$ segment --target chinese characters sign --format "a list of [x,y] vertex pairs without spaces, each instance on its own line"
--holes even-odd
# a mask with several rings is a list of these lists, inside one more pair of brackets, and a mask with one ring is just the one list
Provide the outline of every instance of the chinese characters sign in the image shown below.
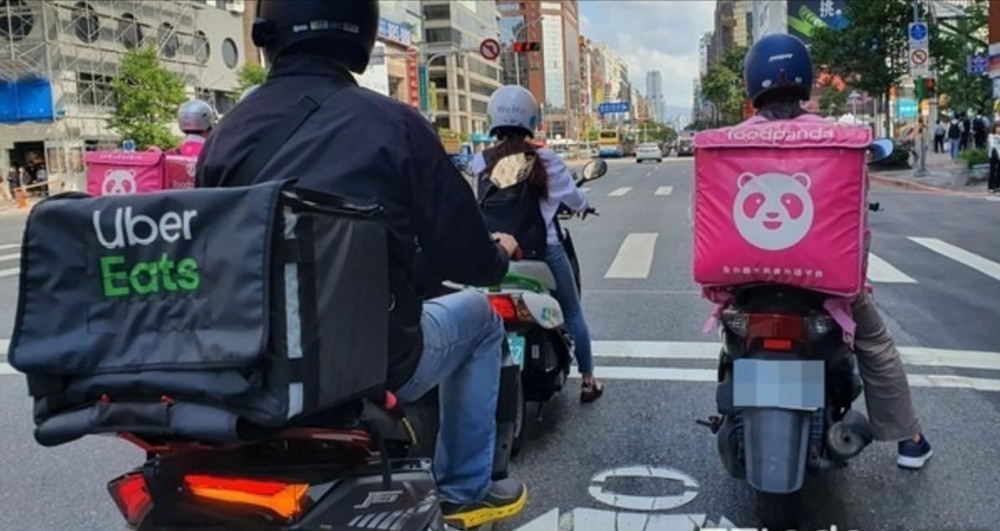
[[385,40],[406,46],[412,45],[412,34],[410,30],[401,25],[383,18],[379,22],[378,36]]
[[848,21],[846,17],[846,0],[787,0],[788,10],[787,15],[789,33],[801,39],[807,43],[811,42],[812,34],[817,28],[828,27],[834,29],[842,29],[848,25]]

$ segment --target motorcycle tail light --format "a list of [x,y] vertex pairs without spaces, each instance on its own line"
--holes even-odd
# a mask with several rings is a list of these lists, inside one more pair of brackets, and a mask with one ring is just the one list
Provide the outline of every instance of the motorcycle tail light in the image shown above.
[[152,500],[146,486],[145,480],[142,474],[137,471],[120,477],[112,481],[108,485],[109,493],[128,524],[132,527],[138,527],[145,518],[153,506]]
[[749,321],[747,313],[732,309],[728,309],[723,312],[721,319],[724,326],[731,332],[739,336],[743,337],[747,336]]
[[508,294],[493,294],[488,296],[492,309],[506,322],[529,322],[532,320],[531,315],[520,299]]
[[265,480],[230,477],[221,477],[206,475],[188,475],[184,477],[184,486],[194,497],[229,504],[265,509],[286,520],[290,520],[301,513],[308,498],[309,485]]
[[749,314],[748,318],[749,322],[747,335],[748,339],[779,339],[791,341],[802,341],[805,336],[805,325],[802,317],[797,315],[779,314]]

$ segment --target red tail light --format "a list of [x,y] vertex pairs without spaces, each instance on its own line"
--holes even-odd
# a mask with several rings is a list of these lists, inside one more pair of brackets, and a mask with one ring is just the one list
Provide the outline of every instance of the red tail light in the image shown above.
[[793,341],[786,339],[777,339],[772,338],[768,339],[763,339],[763,348],[767,350],[787,351],[791,351],[793,348]]
[[248,505],[266,509],[287,520],[293,518],[301,513],[308,494],[309,484],[292,484],[274,481],[225,477],[216,477],[205,475],[187,475],[184,479],[185,486],[196,497],[230,503]]
[[130,526],[138,526],[146,516],[152,507],[152,499],[146,487],[145,480],[141,473],[137,472],[120,477],[108,484],[109,493]]
[[801,341],[805,335],[805,327],[802,316],[780,314],[749,314],[748,333],[748,339],[784,339],[794,341]]
[[518,314],[516,305],[514,301],[510,296],[504,295],[492,295],[488,298],[493,309],[503,320],[507,321],[516,320]]

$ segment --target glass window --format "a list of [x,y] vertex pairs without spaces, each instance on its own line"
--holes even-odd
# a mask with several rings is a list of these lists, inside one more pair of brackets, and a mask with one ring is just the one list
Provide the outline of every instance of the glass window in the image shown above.
[[427,5],[423,7],[423,12],[425,17],[430,20],[449,19],[450,17],[450,5],[446,4],[441,5]]
[[562,20],[560,16],[543,15],[542,19],[543,35],[543,43],[545,87],[545,98],[546,102],[556,108],[563,109],[566,105],[566,74],[563,53],[564,47],[563,43]]

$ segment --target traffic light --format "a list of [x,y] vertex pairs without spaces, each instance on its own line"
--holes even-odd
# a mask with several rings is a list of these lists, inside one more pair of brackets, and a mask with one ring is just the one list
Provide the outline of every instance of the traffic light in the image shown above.
[[529,52],[540,51],[540,42],[515,42],[513,45],[513,51],[516,53],[525,53]]
[[932,78],[926,78],[923,80],[924,86],[924,91],[927,97],[930,98],[935,97],[936,93],[936,80]]

